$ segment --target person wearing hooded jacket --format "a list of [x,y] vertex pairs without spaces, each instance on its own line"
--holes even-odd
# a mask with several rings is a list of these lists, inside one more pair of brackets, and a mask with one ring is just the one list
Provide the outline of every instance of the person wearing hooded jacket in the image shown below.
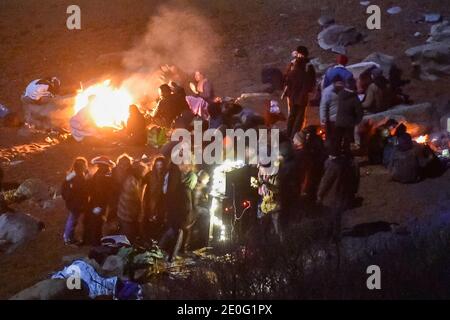
[[285,76],[285,89],[282,98],[287,97],[288,109],[287,131],[287,135],[292,139],[297,132],[302,129],[309,100],[309,95],[313,90],[315,86],[316,78],[315,70],[308,57],[309,53],[307,48],[303,46],[298,46],[295,59],[289,64],[287,72]]
[[92,245],[99,245],[102,234],[103,223],[106,220],[108,207],[110,206],[111,200],[111,194],[108,190],[113,184],[111,173],[111,168],[116,164],[105,156],[100,156],[93,159],[90,163],[97,166],[97,170],[93,176],[88,180],[89,199],[88,210],[85,216],[85,226],[83,238],[84,243]]
[[335,141],[337,148],[343,149],[347,152],[350,152],[350,145],[354,140],[355,127],[360,123],[363,117],[363,112],[362,105],[356,93],[356,81],[352,78],[346,82],[346,87],[338,93],[338,106],[336,115],[335,130],[334,134],[335,136]]

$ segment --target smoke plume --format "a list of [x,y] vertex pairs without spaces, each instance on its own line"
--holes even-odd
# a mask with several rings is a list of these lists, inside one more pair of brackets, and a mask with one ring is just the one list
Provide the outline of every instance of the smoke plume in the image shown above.
[[[216,62],[216,51],[220,43],[220,38],[212,27],[212,23],[193,8],[178,8],[173,5],[160,7],[157,13],[149,22],[146,33],[131,50],[125,53],[123,61],[124,66],[131,76],[122,84],[130,90],[134,97],[141,99],[145,96],[151,96],[156,93],[156,89],[163,83],[161,76],[166,75],[165,80],[174,80],[185,86],[188,78],[197,70],[203,70],[207,73]],[[177,68],[161,72],[161,66],[176,66]]]

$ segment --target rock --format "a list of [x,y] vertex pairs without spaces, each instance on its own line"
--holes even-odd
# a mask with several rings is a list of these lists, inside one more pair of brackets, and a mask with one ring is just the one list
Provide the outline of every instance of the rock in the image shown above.
[[392,7],[388,9],[387,8],[387,13],[392,14],[390,15],[394,15],[400,13],[402,11],[401,7],[397,6],[393,6],[395,7]]
[[362,6],[366,6],[370,5],[370,1],[360,1],[360,3]]
[[87,299],[88,295],[88,291],[86,287],[82,286],[81,290],[68,290],[66,279],[48,279],[37,283],[33,286],[22,291],[10,298],[10,300],[74,300]]
[[445,131],[450,133],[450,113],[446,115],[445,115],[440,118],[440,126],[441,130]]
[[388,55],[378,52],[374,52],[368,56],[362,61],[365,62],[373,62],[379,65],[379,67],[383,70],[383,74],[387,77],[392,66],[395,64],[393,56]]
[[421,36],[421,32],[416,32],[415,34],[414,32],[414,37],[418,37]]
[[237,48],[235,49],[234,50],[234,56],[236,57],[243,58],[248,56],[248,54],[246,50],[242,48]]
[[430,103],[429,102],[413,105],[400,105],[386,111],[374,114],[364,116],[363,122],[371,121],[375,123],[380,123],[388,119],[394,119],[400,122],[405,122],[408,128],[408,132],[415,136],[416,136],[428,133],[431,128],[433,128],[435,121],[435,107]]
[[353,27],[334,24],[334,25],[329,26],[323,30],[318,34],[318,43],[321,48],[325,50],[329,50],[335,48],[339,51],[339,47],[344,47],[355,44],[362,40],[362,34]]
[[52,190],[48,184],[39,179],[32,178],[24,181],[16,190],[15,195],[18,199],[31,199],[35,201],[43,201],[52,199],[53,195]]
[[21,213],[5,213],[0,216],[0,240],[2,243],[0,250],[7,254],[11,253],[24,244],[35,239],[44,228],[44,224],[40,221],[29,215]]
[[424,14],[424,21],[428,23],[436,23],[440,21],[441,21],[442,17],[439,13],[431,13],[429,14]]
[[450,75],[450,41],[443,42],[433,42],[411,48],[405,51],[405,54],[411,59],[413,67],[417,69],[422,80],[429,80],[433,81],[438,79],[438,76],[445,75]]
[[450,21],[447,20],[437,24],[434,24],[431,28],[430,32],[430,36],[427,40],[427,42],[436,42],[449,41],[450,39]]
[[335,23],[335,19],[333,17],[327,16],[321,16],[318,20],[318,24],[323,27],[326,27]]
[[370,68],[371,68],[375,67],[380,68],[380,65],[374,62],[359,62],[361,63],[351,64],[353,65],[348,65],[347,68],[353,74],[356,79],[360,76],[361,73]]

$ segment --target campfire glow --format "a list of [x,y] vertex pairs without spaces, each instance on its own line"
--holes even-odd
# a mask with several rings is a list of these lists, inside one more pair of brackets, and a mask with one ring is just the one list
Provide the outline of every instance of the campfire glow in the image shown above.
[[110,80],[105,81],[91,86],[86,89],[79,91],[75,99],[74,111],[76,113],[85,107],[89,106],[91,115],[98,127],[110,127],[121,128],[127,120],[129,115],[129,106],[133,103],[133,99],[130,93],[125,88],[115,88],[111,86]]
[[422,135],[414,139],[417,143],[423,144],[427,142],[428,140],[428,136],[426,135]]

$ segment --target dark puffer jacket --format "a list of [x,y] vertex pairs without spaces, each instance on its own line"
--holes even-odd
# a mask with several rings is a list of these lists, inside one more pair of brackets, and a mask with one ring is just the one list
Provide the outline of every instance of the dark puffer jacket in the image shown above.
[[362,105],[356,93],[345,89],[340,91],[338,95],[338,107],[335,126],[337,127],[350,128],[355,126],[361,122],[363,116],[363,112]]

